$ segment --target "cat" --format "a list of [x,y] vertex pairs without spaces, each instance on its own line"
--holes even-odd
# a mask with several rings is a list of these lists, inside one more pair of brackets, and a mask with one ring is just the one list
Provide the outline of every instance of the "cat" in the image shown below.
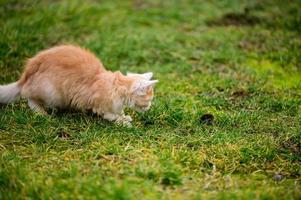
[[0,85],[0,103],[5,104],[15,101],[20,97],[27,99],[29,107],[34,111],[39,113],[46,114],[44,107],[55,108],[67,108],[69,107],[81,110],[90,110],[105,119],[122,125],[131,126],[132,118],[124,114],[124,108],[128,107],[140,112],[146,111],[150,109],[152,100],[154,95],[153,90],[154,85],[159,81],[151,79],[154,73],[150,72],[142,74],[128,73],[124,75],[119,71],[113,72],[106,70],[100,60],[91,52],[78,46],[70,45],[60,45],[41,51],[33,57],[28,60],[20,79],[16,82],[6,85]]

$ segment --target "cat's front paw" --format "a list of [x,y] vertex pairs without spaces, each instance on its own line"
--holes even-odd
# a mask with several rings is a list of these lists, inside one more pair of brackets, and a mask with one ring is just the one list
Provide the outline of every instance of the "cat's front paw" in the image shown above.
[[121,118],[118,118],[115,122],[119,125],[130,127],[132,127],[131,123],[132,122],[128,121],[129,120],[124,117],[119,117]]
[[127,120],[128,122],[132,122],[132,120],[131,116],[127,115],[124,116],[125,120]]

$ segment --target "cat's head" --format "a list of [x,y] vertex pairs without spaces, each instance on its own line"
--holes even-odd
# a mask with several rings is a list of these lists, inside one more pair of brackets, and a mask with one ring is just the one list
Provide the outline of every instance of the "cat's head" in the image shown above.
[[132,79],[132,83],[130,87],[129,92],[128,106],[139,112],[143,112],[149,110],[151,105],[152,100],[154,96],[153,89],[154,85],[159,81],[157,80],[151,80],[151,79],[153,75],[152,71],[147,73],[141,74],[127,73],[127,77],[131,79]]

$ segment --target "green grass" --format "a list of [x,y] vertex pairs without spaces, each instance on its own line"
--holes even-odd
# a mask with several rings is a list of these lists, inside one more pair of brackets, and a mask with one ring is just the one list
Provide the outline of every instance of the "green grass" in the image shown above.
[[[152,71],[160,81],[155,90],[156,97],[152,109],[144,114],[127,111],[134,119],[133,128],[119,127],[91,114],[74,111],[55,112],[49,116],[40,116],[31,112],[24,100],[0,108],[0,199],[301,199],[301,36],[301,1],[261,0],[248,1],[228,0],[220,1],[192,0],[144,1],[140,0],[124,1],[68,0],[63,1],[37,0],[0,0],[0,85],[19,79],[25,60],[44,48],[64,43],[77,44],[94,51],[108,69],[135,72]],[[213,114],[214,123],[199,122],[202,114]]]

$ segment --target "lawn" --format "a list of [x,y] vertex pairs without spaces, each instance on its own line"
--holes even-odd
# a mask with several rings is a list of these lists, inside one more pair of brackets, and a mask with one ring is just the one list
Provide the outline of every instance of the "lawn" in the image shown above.
[[51,111],[49,116],[37,115],[29,109],[25,100],[12,104],[0,106],[0,199],[287,199],[301,199],[301,0],[263,0],[242,1],[236,0],[148,0],[119,1],[101,0],[64,0],[60,1],[44,0],[0,0],[0,85],[18,80],[26,60],[42,49],[65,43],[77,44],[93,51],[110,71],[141,72],[153,71],[160,83],[156,86],[154,103],[151,110],[143,114],[127,110],[134,120],[132,128],[117,126],[92,114],[72,110],[62,111]]

